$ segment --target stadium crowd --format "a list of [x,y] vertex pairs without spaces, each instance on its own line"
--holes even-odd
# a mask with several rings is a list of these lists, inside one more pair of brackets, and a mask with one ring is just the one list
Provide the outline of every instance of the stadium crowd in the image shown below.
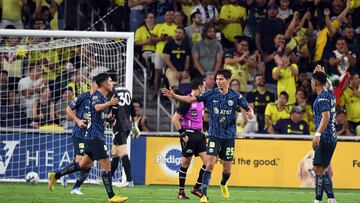
[[[136,55],[147,67],[150,75],[149,80],[154,85],[154,98],[164,84],[183,94],[187,94],[191,91],[190,82],[193,78],[204,77],[207,89],[214,86],[213,73],[222,68],[232,70],[231,89],[241,92],[245,96],[256,113],[256,118],[249,120],[239,112],[238,132],[297,134],[308,134],[314,131],[312,104],[316,96],[312,91],[310,78],[316,63],[325,66],[337,97],[336,131],[338,135],[360,135],[360,81],[359,76],[360,4],[360,0],[173,0],[133,0],[125,1],[117,0],[112,3],[112,8],[120,8],[113,12],[128,12],[128,18],[121,18],[122,26],[111,26],[114,30],[135,32]],[[3,51],[1,55],[1,127],[18,126],[22,123],[31,123],[36,127],[47,122],[56,122],[65,126],[70,125],[65,113],[66,101],[87,89],[86,79],[81,78],[81,70],[70,63],[65,64],[60,70],[52,71],[50,65],[46,74],[35,64],[25,71],[22,68],[25,56],[18,47],[16,52]],[[3,0],[0,28],[13,29],[27,28],[38,29],[64,29],[63,20],[63,0]],[[21,38],[2,38],[1,47],[15,47]],[[45,55],[41,56],[50,64],[56,64],[57,60]],[[27,43],[38,43],[30,38]],[[29,64],[34,63],[26,55]],[[24,121],[16,119],[22,116]]]

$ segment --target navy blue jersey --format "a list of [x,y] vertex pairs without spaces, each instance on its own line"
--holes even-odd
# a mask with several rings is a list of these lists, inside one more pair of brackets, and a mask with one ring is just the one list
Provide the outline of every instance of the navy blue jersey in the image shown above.
[[248,104],[245,98],[241,94],[236,92],[230,89],[227,94],[223,95],[218,88],[214,88],[203,93],[196,97],[198,101],[203,101],[209,112],[210,117],[209,124],[209,137],[213,137],[225,139],[232,139],[236,137],[236,111],[238,111],[240,106],[246,110],[249,108]]
[[292,134],[305,135],[309,135],[310,133],[307,123],[303,120],[297,123],[293,122],[290,118],[286,119],[281,119],[276,122],[273,126],[274,130],[280,134]]
[[[88,92],[86,92],[79,95],[73,100],[69,103],[69,107],[74,111],[76,112],[76,115],[79,119],[88,121],[87,122],[87,123],[91,122],[90,106],[91,102],[91,94]],[[84,139],[86,128],[80,128],[75,122],[73,129],[73,133],[71,134],[75,137],[81,138]]]
[[91,95],[91,105],[90,109],[91,115],[91,121],[88,125],[88,129],[85,136],[85,139],[90,140],[96,139],[105,140],[105,130],[104,123],[109,112],[109,109],[105,109],[104,111],[97,112],[95,109],[95,105],[99,104],[103,104],[107,102],[107,98],[103,97],[99,91],[97,91]]
[[329,89],[326,89],[320,93],[313,104],[314,115],[315,129],[317,130],[320,124],[321,119],[322,117],[322,113],[328,111],[330,112],[330,120],[327,126],[324,131],[321,135],[321,139],[326,142],[335,142],[336,140],[336,136],[335,121],[336,111],[335,107],[336,103],[336,97],[333,91]]

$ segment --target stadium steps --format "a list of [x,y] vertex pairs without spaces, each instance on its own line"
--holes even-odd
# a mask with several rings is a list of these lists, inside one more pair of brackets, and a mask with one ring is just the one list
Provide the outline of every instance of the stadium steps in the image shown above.
[[[153,91],[154,92],[153,88],[148,86],[147,89],[147,96],[146,94],[147,100],[146,99],[147,103],[146,115],[148,126],[151,131],[157,131],[157,101],[152,99],[153,95]],[[166,115],[166,114],[161,111],[160,112],[160,127],[159,131],[170,131],[171,127],[171,119],[169,119]],[[143,104],[143,89],[138,82],[137,82],[134,77],[133,82],[133,98],[140,100]],[[135,68],[134,70],[134,74],[142,81],[144,80],[142,72]],[[171,110],[171,105],[169,101],[165,101],[161,103],[169,113]]]

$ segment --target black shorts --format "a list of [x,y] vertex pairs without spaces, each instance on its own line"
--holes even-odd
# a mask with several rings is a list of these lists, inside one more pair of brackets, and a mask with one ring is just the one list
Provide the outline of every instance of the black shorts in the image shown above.
[[73,140],[74,152],[74,156],[78,155],[83,156],[85,151],[85,141],[84,139],[73,136]]
[[313,163],[314,166],[321,166],[325,167],[325,168],[329,166],[334,152],[336,147],[337,142],[335,142],[325,143],[324,141],[320,140],[319,145],[315,150],[315,153]]
[[187,131],[186,134],[189,137],[188,142],[185,143],[183,139],[181,137],[180,140],[182,151],[182,156],[187,157],[195,156],[199,156],[199,153],[207,151],[206,150],[206,139],[205,134],[200,131],[196,132],[191,132]]
[[108,153],[108,148],[106,144],[103,140],[98,139],[95,139],[91,140],[86,140],[85,143],[85,154],[87,154],[92,160],[96,160],[105,159],[109,158]]
[[113,144],[116,145],[123,145],[127,144],[127,140],[130,133],[130,131],[123,132],[121,131],[115,131],[114,129],[114,133]]
[[213,137],[209,137],[208,141],[207,154],[208,155],[219,156],[220,159],[226,161],[232,161],[234,156],[234,153],[235,139],[224,139]]

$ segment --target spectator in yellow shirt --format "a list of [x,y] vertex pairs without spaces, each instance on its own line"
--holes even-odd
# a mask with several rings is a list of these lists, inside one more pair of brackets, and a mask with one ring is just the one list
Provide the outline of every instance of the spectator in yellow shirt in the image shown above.
[[229,42],[230,47],[235,41],[234,37],[237,36],[243,36],[243,29],[245,24],[246,18],[246,10],[244,7],[237,5],[236,0],[223,0],[222,2],[223,4],[220,11],[219,18],[219,24],[223,25],[223,27],[221,31],[224,35],[225,39]]
[[150,66],[151,59],[151,55],[155,52],[155,43],[152,37],[151,36],[151,31],[154,29],[155,25],[155,18],[154,13],[150,12],[146,14],[145,13],[144,23],[145,24],[141,26],[136,30],[135,35],[135,40],[134,38],[135,43],[135,46],[140,46],[141,48],[142,56],[145,62],[147,67],[149,68]]
[[290,57],[288,53],[284,52],[276,55],[274,59],[277,66],[273,68],[272,73],[272,75],[273,79],[278,81],[277,84],[277,88],[278,96],[281,96],[278,94],[284,91],[287,92],[289,96],[288,103],[289,104],[294,104],[295,102],[296,86],[296,76],[297,78],[299,72],[298,70],[298,66],[295,64],[290,64]]
[[151,33],[152,33],[153,37],[152,40],[157,43],[156,44],[155,53],[156,53],[154,61],[155,66],[154,85],[155,88],[154,97],[157,96],[158,91],[160,87],[160,80],[162,72],[162,69],[165,69],[165,64],[164,60],[163,51],[165,44],[175,36],[177,26],[174,22],[174,11],[168,10],[165,14],[165,22],[156,25]]
[[265,128],[267,128],[268,130],[268,132],[273,132],[273,129],[269,129],[270,128],[272,128],[272,125],[276,122],[281,119],[285,119],[290,117],[290,111],[289,106],[286,105],[287,101],[288,101],[289,95],[284,91],[282,92],[280,92],[280,94],[276,102],[275,103],[273,102],[267,104],[265,111],[265,124],[266,124]]
[[356,134],[360,136],[360,81],[359,74],[357,73],[351,73],[351,74],[348,87],[344,90],[340,98],[340,106],[346,110],[348,120],[350,125],[355,129],[356,129]]

